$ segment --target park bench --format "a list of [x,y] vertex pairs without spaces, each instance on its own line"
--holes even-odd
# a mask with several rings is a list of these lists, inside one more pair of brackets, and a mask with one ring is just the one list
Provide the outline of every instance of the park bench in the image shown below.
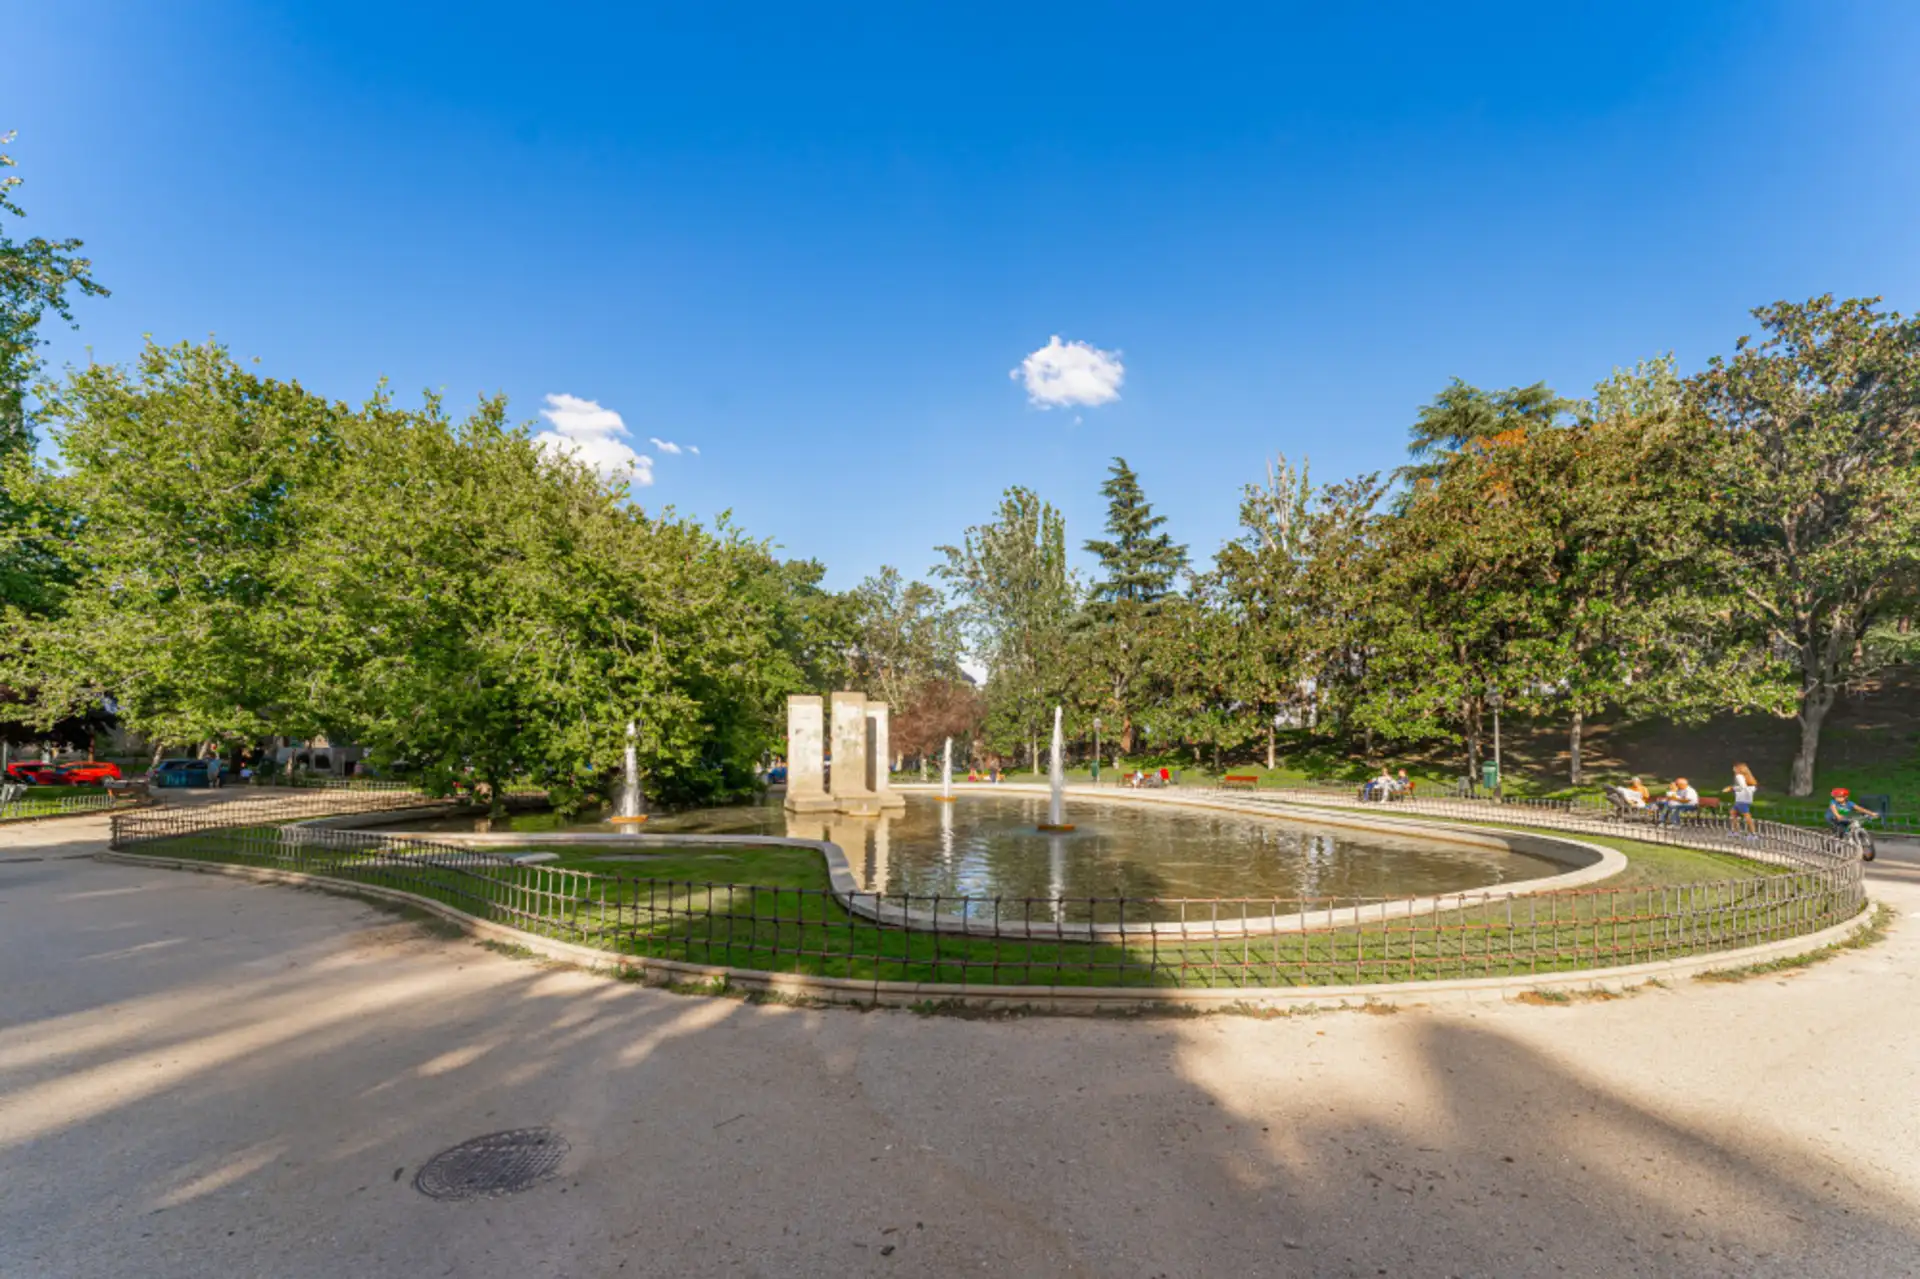
[[1258,775],[1246,774],[1230,774],[1223,777],[1220,782],[1221,789],[1252,789],[1258,786],[1260,780]]
[[103,783],[104,790],[110,799],[114,800],[146,798],[150,793],[149,782],[145,777],[126,779],[111,779]]

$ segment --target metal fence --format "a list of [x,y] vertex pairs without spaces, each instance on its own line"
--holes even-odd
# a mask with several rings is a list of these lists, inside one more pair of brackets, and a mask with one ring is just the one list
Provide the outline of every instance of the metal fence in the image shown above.
[[401,890],[525,932],[641,959],[942,987],[1045,986],[1251,988],[1513,975],[1616,966],[1732,949],[1811,933],[1855,916],[1865,903],[1860,862],[1827,849],[1771,848],[1779,869],[1742,878],[1665,887],[1597,887],[1517,895],[1499,888],[1419,900],[1366,898],[1234,899],[952,897],[662,879],[516,861],[513,857],[391,833],[283,826],[286,800],[265,821],[236,804],[120,816],[114,823],[114,846],[159,856],[295,871],[341,883]]
[[61,817],[109,810],[115,806],[126,807],[127,801],[116,800],[112,795],[91,793],[61,794],[51,788],[34,788],[0,802],[0,822],[25,821],[53,817]]
[[1814,867],[1857,859],[1857,851],[1824,827],[1816,829],[1756,818],[1750,824],[1729,814],[1702,813],[1682,814],[1668,821],[1656,809],[1621,810],[1601,798],[1582,796],[1568,799],[1496,798],[1406,798],[1381,801],[1361,799],[1358,785],[1206,789],[1210,796],[1259,803],[1301,805],[1374,813],[1386,816],[1422,817],[1623,837],[1644,842],[1733,854],[1747,859],[1784,867]]

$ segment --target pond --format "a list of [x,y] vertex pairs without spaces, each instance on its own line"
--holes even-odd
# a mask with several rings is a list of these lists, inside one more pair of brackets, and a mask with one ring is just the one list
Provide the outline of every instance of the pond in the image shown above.
[[[876,818],[788,814],[775,802],[656,815],[643,827],[649,835],[680,833],[774,835],[831,840],[842,848],[862,889],[897,894],[1021,898],[1192,897],[1318,898],[1401,897],[1482,887],[1558,874],[1568,866],[1524,852],[1440,841],[1409,834],[1356,830],[1299,820],[1242,815],[1178,806],[1071,799],[1068,817],[1079,829],[1067,834],[1044,834],[1035,828],[1047,816],[1045,796],[969,793],[950,803],[909,792],[905,812]],[[544,832],[608,833],[612,828],[596,818],[568,821],[550,813],[531,813],[487,823],[484,819],[452,818],[405,824],[408,831],[488,830],[525,832],[533,843]],[[621,874],[644,874],[643,863],[620,863]]]

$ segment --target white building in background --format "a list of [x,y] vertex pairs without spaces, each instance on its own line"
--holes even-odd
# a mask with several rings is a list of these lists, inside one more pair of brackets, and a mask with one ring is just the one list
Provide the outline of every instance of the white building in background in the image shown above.
[[365,749],[343,741],[336,743],[323,734],[304,740],[290,739],[287,744],[274,749],[270,756],[283,768],[292,767],[302,772],[340,776],[350,776],[368,753]]

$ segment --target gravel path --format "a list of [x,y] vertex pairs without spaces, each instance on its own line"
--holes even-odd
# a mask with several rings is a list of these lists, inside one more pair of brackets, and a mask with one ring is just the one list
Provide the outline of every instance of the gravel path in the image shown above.
[[[0,1272],[11,1277],[814,1275],[1903,1275],[1920,1273],[1920,853],[1889,849],[1873,875],[1901,920],[1885,943],[1793,974],[1730,985],[1688,982],[1610,1002],[1175,1021],[975,1020],[788,1009],[678,996],[508,958],[324,894],[89,861],[105,824],[91,819],[0,831]],[[562,1176],[512,1198],[444,1204],[410,1185],[423,1159],[478,1133],[550,1123],[573,1143]]]

